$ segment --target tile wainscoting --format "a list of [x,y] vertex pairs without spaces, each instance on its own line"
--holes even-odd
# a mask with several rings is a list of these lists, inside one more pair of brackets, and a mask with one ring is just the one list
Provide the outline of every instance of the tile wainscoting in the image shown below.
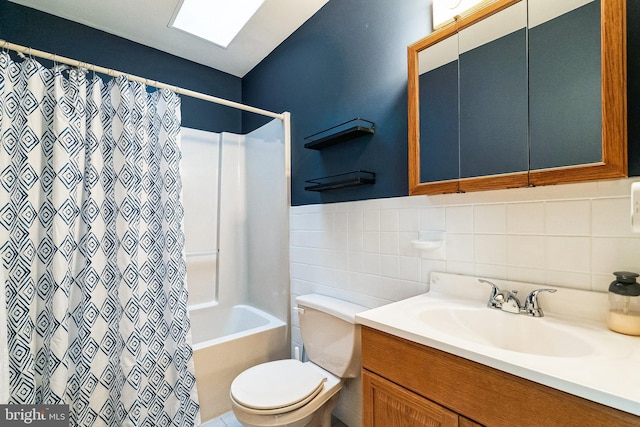
[[[372,308],[428,291],[428,278],[432,271],[467,274],[605,292],[613,278],[612,271],[625,270],[640,272],[640,234],[632,234],[630,218],[630,187],[634,179],[434,196],[419,196],[291,207],[290,240],[292,308],[297,295],[314,292],[346,299]],[[360,379],[346,383],[336,415],[351,427],[361,426]],[[420,251],[410,243],[419,239],[421,231],[444,231],[443,245],[436,250]],[[296,312],[292,316],[292,348],[302,345]]]

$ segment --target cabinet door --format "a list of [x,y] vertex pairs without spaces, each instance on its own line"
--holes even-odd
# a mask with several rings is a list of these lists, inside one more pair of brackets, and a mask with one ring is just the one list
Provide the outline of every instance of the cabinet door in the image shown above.
[[474,421],[469,419],[462,416],[459,416],[459,427],[483,427],[483,425],[475,422]]
[[439,405],[409,391],[368,371],[363,370],[363,426],[368,427],[408,427],[458,427],[458,415]]
[[529,0],[529,53],[531,169],[542,169],[602,162],[602,124],[600,12],[600,0],[561,2],[546,0]]
[[[475,24],[462,29],[459,33],[460,156],[460,178],[464,179],[502,174],[521,174],[522,178],[519,185],[526,186],[526,174],[528,170],[528,129],[527,40],[526,30],[527,20],[527,5],[525,1],[521,1]],[[467,187],[463,180],[461,190],[466,191]]]
[[[458,35],[454,34],[421,51],[418,58],[419,62],[420,134],[420,183],[429,183],[456,180],[460,177],[459,172],[459,107],[458,84],[459,80],[458,69]],[[457,192],[457,183],[451,189]]]

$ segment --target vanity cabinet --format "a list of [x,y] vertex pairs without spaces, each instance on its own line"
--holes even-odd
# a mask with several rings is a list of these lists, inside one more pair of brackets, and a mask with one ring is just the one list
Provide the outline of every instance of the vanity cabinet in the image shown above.
[[364,426],[392,427],[404,427],[408,426],[415,427],[475,427],[482,426],[445,408],[371,372],[364,370],[362,375],[365,394],[365,408],[369,408],[364,415]]
[[386,427],[425,426],[456,426],[471,427],[484,426],[578,427],[613,426],[620,427],[640,425],[640,417],[583,399],[462,358],[363,326],[362,331],[363,399],[363,423],[365,427],[382,426]]

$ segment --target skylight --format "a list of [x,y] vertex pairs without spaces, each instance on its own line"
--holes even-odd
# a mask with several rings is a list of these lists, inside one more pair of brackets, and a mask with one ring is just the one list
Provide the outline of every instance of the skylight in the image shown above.
[[182,30],[210,41],[222,47],[226,48],[264,2],[266,0],[183,0],[173,22],[172,27]]

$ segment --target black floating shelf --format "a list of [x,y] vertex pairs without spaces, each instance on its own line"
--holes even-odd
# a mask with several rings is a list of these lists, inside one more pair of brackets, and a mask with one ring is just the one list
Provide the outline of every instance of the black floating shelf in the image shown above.
[[306,191],[314,191],[319,192],[336,189],[375,183],[375,173],[367,171],[358,170],[351,172],[308,180],[306,182],[314,185],[304,187]]
[[318,150],[365,135],[371,135],[375,133],[375,124],[371,121],[359,118],[356,118],[309,136],[304,139],[308,141],[304,146],[305,148]]

